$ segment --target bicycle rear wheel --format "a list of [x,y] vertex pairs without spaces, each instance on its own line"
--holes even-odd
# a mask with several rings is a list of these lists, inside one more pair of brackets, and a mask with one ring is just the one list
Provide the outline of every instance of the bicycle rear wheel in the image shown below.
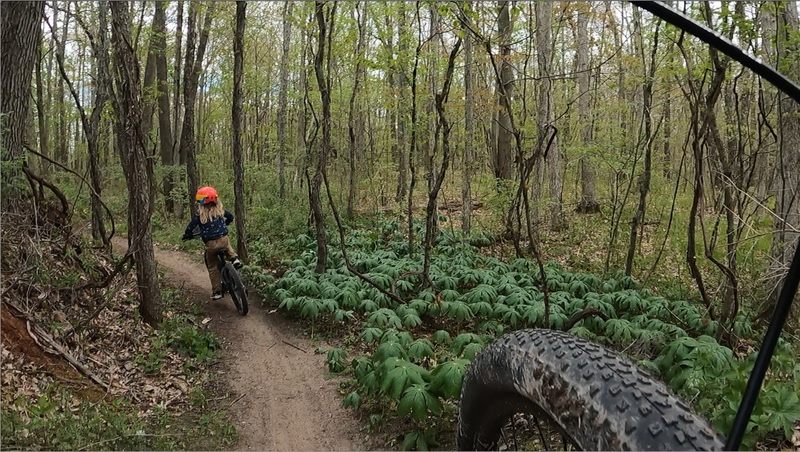
[[230,294],[238,313],[243,316],[247,315],[249,308],[246,289],[242,282],[239,274],[230,262],[225,264],[225,276],[228,280],[227,284]]
[[[671,394],[663,383],[654,380],[631,362],[598,345],[563,332],[548,330],[521,330],[495,341],[475,358],[467,371],[462,389],[457,436],[459,450],[497,450],[507,433],[532,419],[548,421],[554,428],[550,430],[538,429],[542,443],[547,444],[545,437],[560,435],[567,442],[582,450],[722,450],[724,444],[705,420],[691,412],[690,408]],[[520,445],[516,442],[501,447],[507,449]]]

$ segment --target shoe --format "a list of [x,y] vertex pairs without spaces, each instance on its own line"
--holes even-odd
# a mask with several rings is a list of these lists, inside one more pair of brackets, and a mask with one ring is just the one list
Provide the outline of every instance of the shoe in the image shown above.
[[213,300],[217,300],[222,298],[223,296],[221,290],[219,291],[213,291],[211,298]]
[[243,264],[239,259],[238,257],[233,259],[232,263],[234,267],[234,268],[239,269],[243,266]]

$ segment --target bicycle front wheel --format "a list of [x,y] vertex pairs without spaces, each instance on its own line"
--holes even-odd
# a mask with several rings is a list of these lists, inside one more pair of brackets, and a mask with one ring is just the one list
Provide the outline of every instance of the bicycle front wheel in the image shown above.
[[528,434],[537,447],[545,447],[549,438],[563,439],[564,443],[583,450],[722,450],[724,443],[715,433],[707,421],[692,413],[690,408],[670,393],[664,384],[654,380],[631,362],[599,345],[563,332],[548,330],[521,330],[497,340],[472,360],[462,387],[457,437],[459,450],[492,450],[520,447],[532,447],[530,443],[514,441],[509,445],[506,436],[518,430],[532,430],[533,422],[538,426],[540,420],[550,423],[554,428],[546,430],[539,428],[538,435]]
[[230,262],[225,264],[225,273],[228,280],[228,284],[229,292],[236,308],[238,313],[243,316],[247,315],[249,308],[247,297],[246,289],[242,282],[239,274]]

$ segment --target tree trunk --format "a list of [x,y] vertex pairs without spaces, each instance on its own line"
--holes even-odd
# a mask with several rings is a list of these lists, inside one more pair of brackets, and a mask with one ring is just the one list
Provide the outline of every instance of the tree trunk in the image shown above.
[[[287,151],[286,130],[288,119],[287,107],[288,103],[289,57],[291,38],[291,21],[285,20],[283,23],[283,35],[282,52],[280,72],[280,81],[278,105],[278,166],[279,188],[279,196],[281,200],[285,199],[286,191],[286,155]],[[294,5],[294,2],[286,1],[284,8],[284,17],[292,17]]]
[[[359,30],[357,47],[355,54],[356,63],[354,83],[349,102],[348,128],[349,140],[349,174],[347,208],[347,215],[349,220],[354,220],[354,215],[355,194],[356,186],[356,169],[357,149],[359,141],[356,130],[356,99],[360,92],[360,86],[364,77],[364,71],[362,62],[365,44],[366,20],[367,15],[366,8],[366,4],[364,4],[364,9],[360,14],[356,21]],[[355,11],[357,11],[360,3],[356,3]],[[400,155],[404,154],[401,149]]]
[[555,120],[551,73],[553,56],[553,44],[551,32],[553,6],[552,2],[538,2],[535,4],[537,53],[541,79],[541,84],[539,92],[539,107],[538,112],[539,134],[538,143],[544,143],[553,142],[545,157],[547,164],[547,170],[549,178],[549,196],[551,229],[559,230],[564,227],[562,208],[562,183],[560,167],[559,140],[557,136],[550,142],[549,137],[551,126]]
[[100,1],[99,8],[99,18],[98,47],[95,52],[97,70],[96,75],[94,106],[89,121],[89,126],[85,128],[89,153],[92,190],[91,200],[92,216],[92,228],[93,238],[101,240],[104,246],[109,246],[109,237],[107,237],[104,222],[104,214],[101,202],[102,189],[100,167],[100,132],[102,116],[111,91],[110,60],[107,43],[107,12],[108,4]]
[[163,37],[163,33],[157,30],[159,26],[158,21],[154,15],[145,65],[145,69],[142,89],[143,99],[143,130],[147,138],[152,131],[154,107],[156,103],[157,97],[156,91],[153,86],[156,78],[156,64],[159,35],[160,33]]
[[[644,124],[644,170],[639,179],[639,187],[640,195],[638,207],[631,223],[631,230],[625,271],[626,275],[631,276],[633,265],[633,259],[635,254],[639,229],[644,220],[646,208],[646,198],[650,188],[653,139],[652,122],[652,90],[655,77],[657,47],[660,24],[660,19],[656,26],[653,42],[649,72],[645,73],[642,89],[642,98],[643,106],[642,113]],[[644,70],[647,71],[647,64],[644,53],[644,45],[642,41],[641,26],[641,15],[637,13],[633,15],[636,22],[634,38],[638,43],[636,47],[640,49],[640,56]]]
[[198,83],[214,10],[216,7],[216,3],[209,3],[197,48],[195,50],[195,40],[197,33],[195,26],[198,14],[197,7],[197,2],[191,2],[189,9],[186,56],[184,64],[184,82],[183,80],[185,110],[180,144],[181,156],[185,159],[187,174],[187,187],[188,201],[192,216],[197,213],[197,206],[195,200],[195,194],[199,184],[196,159],[195,116]]
[[[43,47],[40,32],[39,44],[40,52],[35,64],[36,82],[36,102],[37,112],[38,130],[39,152],[46,157],[50,158],[49,133],[49,120],[50,104],[48,98],[48,103],[44,103],[44,93],[45,89],[42,76],[43,69],[41,64],[43,57],[42,51]],[[42,175],[47,176],[50,170],[50,163],[43,159],[41,166]]]
[[155,327],[162,320],[161,303],[161,296],[152,239],[151,218],[154,204],[155,186],[152,161],[147,155],[141,117],[142,105],[138,63],[131,44],[130,27],[127,5],[122,2],[109,2],[112,16],[112,39],[115,51],[117,93],[119,97],[114,103],[117,120],[117,139],[122,163],[128,189],[129,239],[135,250],[134,258],[136,263],[137,283],[140,299],[139,312],[145,322]]
[[500,51],[500,79],[497,83],[502,83],[504,90],[498,87],[496,91],[497,103],[497,113],[498,117],[496,130],[495,165],[494,172],[497,179],[511,180],[513,175],[512,166],[513,153],[511,143],[513,137],[507,105],[509,106],[513,97],[514,83],[514,77],[513,68],[510,60],[511,48],[511,36],[513,25],[511,20],[508,1],[502,1],[499,6],[498,27]]
[[[578,100],[579,120],[581,129],[580,138],[582,153],[580,160],[581,190],[581,199],[577,207],[577,213],[597,213],[601,210],[596,198],[595,177],[594,167],[586,155],[592,142],[592,123],[590,109],[590,100],[589,88],[590,81],[589,66],[588,11],[580,10],[577,15],[577,56]],[[591,8],[591,4],[582,4],[582,8]]]
[[[58,145],[56,159],[59,163],[68,164],[67,133],[65,88],[63,78],[59,77],[57,87],[58,113]],[[65,53],[65,48],[70,17],[70,2],[65,2],[65,8],[61,40],[60,44],[56,48],[56,52],[63,57]]]
[[473,167],[473,160],[474,132],[475,128],[474,123],[474,87],[473,62],[473,37],[466,31],[464,39],[464,67],[465,111],[464,152],[463,156],[464,160],[464,176],[462,188],[462,230],[465,237],[470,234],[471,227],[472,207],[471,182]]
[[426,211],[426,225],[424,247],[423,272],[424,284],[432,285],[429,274],[431,258],[431,251],[438,229],[436,218],[438,217],[437,207],[437,198],[450,163],[450,144],[449,137],[452,126],[447,119],[445,108],[448,98],[454,71],[455,60],[463,40],[459,36],[449,56],[448,65],[441,93],[434,91],[437,116],[437,135],[440,131],[442,135],[442,160],[438,174],[428,194],[428,201]]
[[[411,130],[408,157],[408,161],[410,177],[408,194],[407,199],[407,226],[408,248],[408,256],[413,258],[414,254],[414,238],[413,215],[413,195],[416,182],[416,165],[415,161],[417,152],[417,134],[418,130],[417,123],[417,91],[418,71],[422,44],[421,37],[418,33],[418,43],[415,51],[414,64],[411,82],[411,109],[410,118]],[[416,10],[417,26],[421,29],[419,12],[420,8],[420,3],[416,3]]]
[[174,213],[174,201],[171,196],[174,187],[175,163],[173,149],[173,138],[170,117],[171,111],[170,107],[166,49],[166,16],[165,11],[168,3],[159,0],[155,5],[153,28],[156,41],[154,46],[157,83],[159,130],[159,143],[162,167],[166,169],[162,182],[162,191],[164,198],[165,212]]
[[[439,51],[430,49],[428,57],[430,92],[432,95],[427,104],[428,132],[428,138],[425,157],[427,186],[429,194],[437,184],[437,171],[435,159],[435,155],[439,148],[438,145],[439,134],[441,130],[437,115],[435,98],[435,94],[437,90],[437,64],[439,57]],[[440,33],[439,28],[440,18],[438,10],[434,3],[429,6],[430,15],[429,30],[429,35],[432,42],[430,45],[433,47],[433,42],[441,42],[441,39],[435,39]],[[433,226],[432,237],[438,236],[439,226],[438,215],[434,215],[428,221],[432,222]],[[434,203],[438,202],[438,198],[433,198]],[[433,211],[438,212],[438,208],[435,206]]]
[[244,37],[246,14],[246,1],[236,1],[236,26],[234,38],[234,83],[233,90],[232,123],[233,139],[232,148],[234,172],[235,219],[237,234],[237,250],[239,257],[248,262],[248,253],[246,243],[245,217],[246,213],[244,203],[245,189],[244,184],[245,178],[242,153],[242,90]]
[[[325,58],[329,55],[330,48],[329,35],[333,31],[328,29],[324,11],[325,2],[316,1],[315,6],[315,14],[318,26],[318,49],[314,61],[314,69],[322,103],[322,125],[323,133],[321,147],[318,153],[315,173],[311,184],[310,201],[316,231],[317,249],[317,261],[315,269],[315,273],[324,273],[327,266],[327,240],[320,194],[321,187],[326,171],[327,159],[331,144],[331,129],[330,60]],[[330,23],[332,27],[335,8],[335,4],[330,10]]]
[[[23,155],[25,125],[29,111],[29,100],[31,96],[31,79],[37,56],[39,54],[40,26],[44,11],[44,3],[33,1],[3,3],[0,9],[2,17],[2,44],[0,61],[2,62],[3,74],[0,80],[2,101],[1,113],[5,116],[2,127],[4,160],[15,160]],[[3,173],[4,178],[15,175]]]
[[[182,166],[186,164],[184,156],[181,154],[179,145],[181,128],[180,120],[181,92],[181,64],[184,5],[184,1],[177,1],[177,20],[175,42],[175,56],[173,66],[173,105],[172,130],[174,131],[172,147],[172,159],[173,165],[178,165]],[[176,218],[183,217],[184,203],[171,200],[173,204],[173,212]],[[176,171],[173,175],[173,187],[181,187],[182,176],[180,172]]]
[[398,10],[397,37],[398,35],[398,58],[392,70],[394,74],[394,92],[396,96],[395,112],[397,116],[396,119],[396,143],[398,151],[396,155],[398,166],[398,183],[396,193],[396,201],[400,202],[405,198],[408,184],[408,180],[409,164],[407,160],[406,145],[407,121],[407,106],[406,87],[408,83],[405,72],[405,69],[400,62],[405,61],[405,57],[407,49],[407,40],[403,37],[407,32],[406,14],[404,6],[405,2],[400,2]]

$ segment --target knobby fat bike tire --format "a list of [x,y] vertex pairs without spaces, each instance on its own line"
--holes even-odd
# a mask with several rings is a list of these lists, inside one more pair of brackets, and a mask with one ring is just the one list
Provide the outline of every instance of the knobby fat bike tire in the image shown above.
[[231,263],[226,263],[225,266],[224,272],[227,276],[228,280],[228,289],[238,313],[243,316],[247,315],[249,311],[249,307],[247,297],[246,290],[242,282],[239,274]]
[[549,421],[564,435],[582,450],[723,450],[724,442],[715,433],[707,421],[691,412],[690,408],[670,393],[664,384],[654,380],[631,362],[599,345],[563,332],[548,330],[519,330],[496,341],[477,356],[470,365],[462,387],[457,436],[459,450],[497,450],[502,427],[515,413],[524,412]]

